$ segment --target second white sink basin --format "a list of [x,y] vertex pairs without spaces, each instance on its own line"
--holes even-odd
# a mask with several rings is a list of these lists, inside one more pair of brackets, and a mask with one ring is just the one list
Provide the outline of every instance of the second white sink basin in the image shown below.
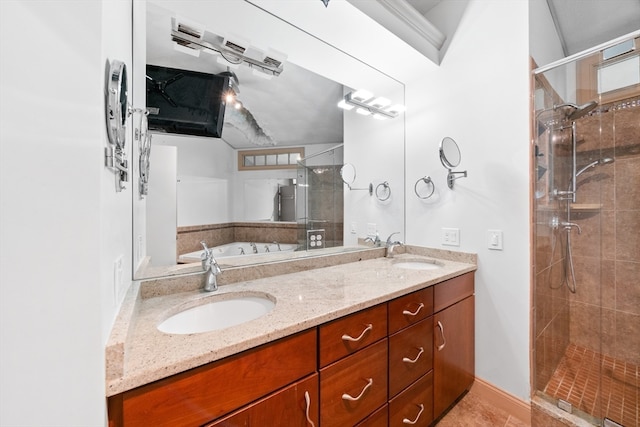
[[270,312],[275,306],[275,301],[265,296],[235,296],[229,297],[223,294],[203,304],[183,310],[171,316],[159,324],[158,328],[161,332],[173,334],[192,334],[218,330],[237,325],[256,319]]
[[394,267],[413,270],[432,270],[437,269],[441,267],[435,260],[420,260],[415,259],[411,260],[399,260],[393,263]]

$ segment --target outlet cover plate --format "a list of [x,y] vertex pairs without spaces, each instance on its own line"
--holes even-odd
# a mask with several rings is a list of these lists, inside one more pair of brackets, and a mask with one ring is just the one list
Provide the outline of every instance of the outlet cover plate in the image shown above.
[[442,245],[451,246],[460,246],[460,230],[457,228],[442,228]]

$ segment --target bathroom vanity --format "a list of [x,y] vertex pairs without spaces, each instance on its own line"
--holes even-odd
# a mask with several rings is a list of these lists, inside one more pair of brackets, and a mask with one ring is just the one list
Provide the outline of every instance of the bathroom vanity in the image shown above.
[[[438,259],[422,248],[408,247],[409,254],[401,254],[392,259],[378,258],[222,286],[218,295],[204,295],[196,291],[159,295],[142,287],[133,290],[114,329],[127,332],[113,334],[107,353],[107,390],[110,426],[166,425],[341,426],[429,425],[450,407],[474,381],[474,286],[475,256],[438,251]],[[275,300],[275,309],[258,319],[220,330],[196,334],[165,334],[157,330],[157,324],[175,311],[176,305],[195,304],[227,293],[265,295]],[[433,263],[433,268],[421,269],[422,262]]]

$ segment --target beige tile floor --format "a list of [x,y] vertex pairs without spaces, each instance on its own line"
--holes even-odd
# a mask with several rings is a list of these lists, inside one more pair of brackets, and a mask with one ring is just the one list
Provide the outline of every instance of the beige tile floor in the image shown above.
[[474,392],[473,388],[435,425],[438,427],[482,427],[486,426],[513,427],[521,427],[530,426],[529,422],[526,423],[514,417],[501,409],[497,408]]

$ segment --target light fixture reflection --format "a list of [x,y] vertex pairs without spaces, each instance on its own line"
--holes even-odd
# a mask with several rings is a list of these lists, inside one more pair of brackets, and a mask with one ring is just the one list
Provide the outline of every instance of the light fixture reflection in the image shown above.
[[377,119],[397,118],[397,116],[406,109],[403,105],[397,104],[389,107],[392,101],[384,97],[376,97],[371,93],[365,90],[358,90],[358,91],[347,93],[341,101],[337,104],[341,109],[350,110],[357,106],[356,113],[367,116],[372,115]]

